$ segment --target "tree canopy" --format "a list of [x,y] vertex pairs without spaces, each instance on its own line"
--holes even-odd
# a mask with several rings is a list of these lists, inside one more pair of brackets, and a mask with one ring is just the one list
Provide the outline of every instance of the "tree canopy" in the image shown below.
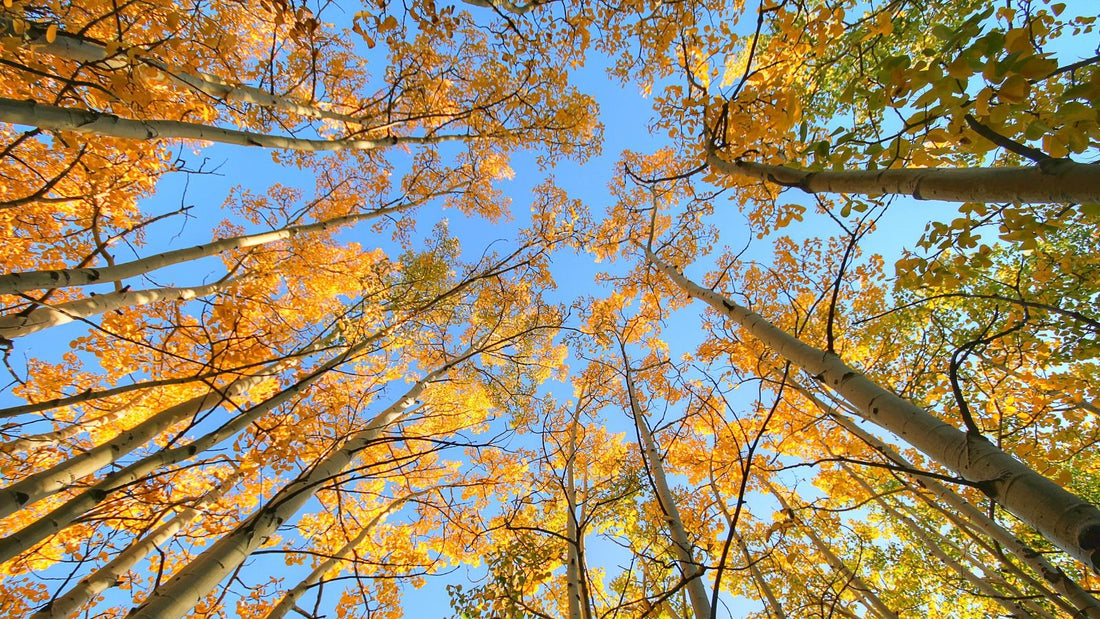
[[46,617],[381,617],[449,613],[456,617],[1100,617],[1100,102],[1100,38],[1090,2],[939,0],[711,0],[391,2],[6,0],[0,10],[0,349],[7,378],[0,404],[0,615]]

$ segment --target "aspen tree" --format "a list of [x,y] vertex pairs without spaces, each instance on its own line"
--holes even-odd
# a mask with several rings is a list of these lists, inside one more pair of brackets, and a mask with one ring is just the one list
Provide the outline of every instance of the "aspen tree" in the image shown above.
[[359,532],[343,546],[316,566],[311,572],[296,585],[285,593],[267,615],[267,619],[280,619],[296,608],[297,601],[312,587],[321,582],[333,569],[343,562],[348,560],[348,556],[353,554],[356,548],[366,540],[376,526],[390,514],[398,510],[407,502],[436,490],[434,487],[406,494],[390,501],[367,522],[363,525]]
[[788,517],[799,522],[801,531],[807,536],[833,569],[841,574],[846,582],[850,583],[850,588],[866,607],[876,615],[885,619],[898,619],[898,615],[884,603],[867,583],[848,567],[829,547],[827,543],[818,536],[813,527],[801,521],[791,506],[774,485],[765,480],[764,485],[771,495],[778,501]]
[[683,525],[675,499],[668,485],[660,452],[638,400],[638,395],[624,342],[620,341],[619,346],[623,364],[623,372],[630,412],[642,442],[640,447],[644,452],[649,472],[652,477],[659,506],[670,532],[673,552],[683,578],[696,619],[703,619],[711,617],[711,605],[703,584],[703,568],[693,556],[693,546]]
[[1035,528],[1050,541],[1094,570],[1100,569],[1100,510],[1019,462],[981,436],[970,436],[871,381],[834,355],[808,345],[771,324],[767,320],[726,298],[691,281],[646,248],[645,259],[691,297],[701,299],[718,312],[745,328],[752,335],[857,406],[864,418],[892,432],[936,461],[980,487],[992,499]]
[[[176,424],[246,394],[252,388],[285,369],[289,364],[287,359],[282,359],[251,375],[238,378],[221,388],[211,387],[203,394],[162,410],[132,428],[121,433],[113,439],[59,463],[49,469],[29,476],[0,490],[0,515],[6,516],[79,482],[84,477],[118,460]],[[314,341],[300,350],[298,356],[308,354],[324,345],[321,341]],[[341,361],[348,359],[341,354]]]
[[766,601],[766,607],[769,613],[778,619],[786,619],[787,617],[782,605],[776,596],[764,575],[757,564],[759,560],[752,557],[744,540],[739,534],[735,538],[736,544],[741,552],[754,583],[762,593]]
[[478,350],[471,348],[422,377],[403,395],[387,408],[376,415],[365,428],[349,438],[329,455],[305,471],[258,510],[160,586],[141,604],[133,609],[128,616],[134,619],[149,617],[164,619],[181,617],[192,609],[198,600],[238,567],[284,523],[292,517],[313,495],[320,485],[339,476],[358,453],[413,410],[420,396],[431,383],[445,376],[450,369],[474,355]]
[[957,574],[961,578],[973,586],[985,596],[999,604],[1010,615],[1019,619],[1025,619],[1032,615],[1016,602],[1008,599],[985,579],[975,574],[944,551],[939,541],[935,540],[919,525],[890,506],[886,499],[880,495],[855,471],[845,463],[841,462],[841,467],[872,500],[883,509],[886,514],[906,527],[924,546],[929,552]]
[[455,185],[442,192],[361,213],[355,213],[312,223],[295,225],[272,231],[232,237],[213,241],[206,244],[173,250],[128,262],[99,267],[90,267],[5,274],[0,276],[0,293],[9,294],[34,290],[60,288],[121,281],[148,273],[161,268],[217,255],[231,250],[252,248],[303,235],[335,229],[339,227],[391,216],[413,208],[439,195],[458,189],[462,185]]
[[567,447],[565,473],[566,524],[567,564],[567,584],[566,588],[568,619],[591,619],[591,612],[584,566],[584,536],[579,523],[575,470],[578,448],[577,437],[582,405],[587,395],[583,391],[578,397],[569,426],[569,435]]
[[[916,483],[932,492],[938,499],[956,511],[966,522],[982,531],[1011,552],[1069,600],[1072,606],[1056,596],[1049,599],[1070,614],[1085,616],[1094,619],[1100,619],[1100,602],[1061,570],[1053,565],[1040,553],[1028,546],[1001,525],[995,522],[975,506],[933,478],[924,476],[916,478]],[[845,415],[824,403],[808,390],[798,385],[798,390],[839,425],[856,436],[895,463],[907,469],[914,469],[913,465],[894,449],[860,427]]]
[[[84,64],[92,64],[97,68],[115,71],[124,71],[130,68],[133,61],[155,68],[174,84],[190,89],[216,100],[249,103],[294,114],[308,118],[325,119],[355,124],[366,124],[361,117],[337,112],[297,101],[290,97],[276,95],[262,89],[242,84],[232,84],[210,73],[193,73],[177,70],[154,57],[143,55],[132,58],[118,54],[110,55],[106,45],[87,37],[77,36],[54,27],[51,35],[49,25],[24,21],[23,32],[20,36],[37,53],[42,53]],[[11,29],[11,19],[0,15],[0,31]]]
[[159,469],[204,453],[211,448],[236,435],[267,413],[303,394],[315,381],[360,355],[389,333],[390,329],[383,329],[358,343],[308,373],[293,384],[240,413],[216,429],[197,439],[179,446],[159,450],[106,475],[100,480],[25,527],[0,539],[0,562],[5,561],[28,549],[65,527],[104,500],[113,492],[139,480]]
[[152,551],[166,543],[190,522],[200,516],[203,510],[214,504],[231,489],[240,477],[239,473],[234,473],[216,485],[192,504],[184,508],[145,536],[129,545],[110,561],[87,576],[71,589],[51,601],[48,605],[32,615],[32,619],[67,619],[105,590],[116,585],[126,572],[131,570]]
[[224,128],[188,122],[162,119],[129,119],[110,113],[15,100],[0,97],[0,121],[34,127],[44,130],[77,132],[131,140],[181,139],[205,141],[218,143],[309,152],[325,152],[346,150],[369,151],[401,145],[433,145],[477,139],[468,134],[451,134],[420,136],[394,136],[371,139],[323,139],[297,138]]
[[41,305],[28,312],[0,317],[0,336],[10,340],[78,320],[86,320],[97,315],[127,307],[136,307],[162,301],[184,301],[204,297],[227,290],[237,278],[224,279],[221,281],[201,286],[181,287],[169,287],[108,293],[62,303]]
[[885,195],[901,195],[923,200],[935,200],[957,202],[1089,203],[1100,202],[1100,166],[1060,160],[1045,166],[974,168],[909,168],[859,171],[807,171],[790,167],[742,161],[729,162],[713,154],[707,157],[707,162],[721,173],[765,181],[784,187],[793,187],[812,194],[823,193],[856,194],[875,197]]

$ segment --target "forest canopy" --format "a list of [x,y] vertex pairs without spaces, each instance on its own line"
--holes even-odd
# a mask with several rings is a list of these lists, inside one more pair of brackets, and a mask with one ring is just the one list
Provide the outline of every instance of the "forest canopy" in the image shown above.
[[1100,617],[1100,38],[1089,0],[800,0],[380,1],[369,4],[312,0],[5,0],[0,10],[0,374],[0,615],[14,617],[568,617],[880,617]]

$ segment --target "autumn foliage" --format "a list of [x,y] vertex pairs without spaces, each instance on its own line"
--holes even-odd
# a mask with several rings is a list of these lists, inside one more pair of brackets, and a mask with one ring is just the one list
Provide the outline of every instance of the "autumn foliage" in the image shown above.
[[[5,0],[0,12],[0,339],[5,385],[0,404],[0,615],[47,617],[318,616],[597,617],[1100,617],[1100,312],[1100,45],[1090,2],[939,0],[675,1],[464,0],[460,3],[197,2]],[[649,118],[634,119],[626,100],[604,95],[610,88],[643,100]]]

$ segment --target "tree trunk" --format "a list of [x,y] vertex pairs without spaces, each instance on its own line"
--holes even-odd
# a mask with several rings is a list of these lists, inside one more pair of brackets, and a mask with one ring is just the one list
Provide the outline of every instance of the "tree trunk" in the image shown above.
[[[942,512],[959,525],[957,518],[963,518],[970,525],[982,531],[1007,549],[1064,596],[1070,603],[1057,596],[1047,596],[1057,605],[1072,616],[1082,616],[1091,619],[1100,619],[1100,602],[1061,570],[1048,562],[1043,555],[1028,546],[965,499],[931,477],[914,475],[914,482],[933,493],[940,501],[958,511],[958,516],[946,510]],[[914,466],[897,451],[861,428],[846,416],[823,402],[803,387],[793,383],[796,389],[841,426],[884,455],[887,459],[904,468],[914,470]],[[936,503],[928,501],[933,508],[943,508]]]
[[201,514],[203,509],[217,502],[236,482],[240,477],[239,473],[235,473],[203,496],[191,506],[184,509],[143,538],[130,545],[109,562],[83,579],[68,592],[58,597],[33,615],[30,619],[65,619],[73,615],[102,592],[113,586],[130,570],[152,551],[167,542],[187,524]]
[[659,450],[649,428],[643,412],[637,401],[637,394],[625,349],[620,342],[623,359],[625,379],[629,403],[636,427],[642,440],[642,445],[647,464],[654,483],[659,506],[665,516],[671,534],[673,551],[683,578],[686,582],[686,588],[696,619],[710,619],[711,615],[710,599],[704,588],[702,567],[693,557],[692,546],[680,517],[675,500],[667,483]]
[[366,151],[400,145],[420,145],[473,140],[477,137],[468,135],[386,136],[375,139],[317,139],[297,138],[222,128],[214,126],[164,119],[129,119],[105,112],[57,106],[29,101],[22,101],[0,97],[0,121],[54,131],[67,131],[134,140],[176,139],[204,141],[245,146],[312,152],[345,151],[355,150]]
[[[884,619],[899,619],[898,615],[893,611],[875,594],[873,589],[869,586],[841,560],[817,534],[812,527],[798,520],[800,527],[810,540],[813,545],[819,550],[833,569],[842,575],[855,593],[869,609]],[[795,512],[774,486],[770,482],[762,480],[766,487],[777,500],[783,509],[787,511],[792,519],[797,519]]]
[[239,433],[265,414],[296,397],[322,376],[353,358],[390,331],[384,329],[345,351],[273,396],[245,411],[217,429],[187,444],[158,451],[112,473],[36,521],[0,540],[0,564],[8,560],[61,530],[108,497],[115,490],[137,481],[160,468],[186,460],[209,449]]
[[784,611],[782,605],[776,597],[765,577],[757,565],[757,561],[753,559],[743,539],[740,535],[736,535],[735,540],[745,560],[752,579],[765,598],[768,611],[777,619],[788,619]]
[[365,221],[394,214],[419,205],[431,198],[460,186],[456,185],[421,199],[364,213],[357,213],[317,222],[286,227],[275,231],[244,235],[214,241],[210,243],[170,251],[129,262],[109,266],[24,272],[0,275],[0,294],[13,294],[21,292],[114,282],[141,275],[167,266],[213,256],[226,251],[263,245],[301,235]]
[[96,429],[110,424],[125,416],[129,409],[148,396],[149,391],[135,396],[122,403],[115,405],[102,414],[86,419],[82,419],[67,426],[48,432],[22,436],[0,445],[0,453],[11,454],[39,449],[60,448],[63,442],[85,432],[90,432]]
[[25,314],[17,314],[0,317],[0,337],[10,340],[77,320],[82,320],[108,312],[125,308],[145,305],[164,300],[187,300],[204,297],[224,290],[238,280],[231,280],[193,287],[170,287],[142,290],[130,290],[97,295],[54,305],[42,305]]
[[235,380],[223,389],[211,389],[206,393],[160,411],[131,429],[123,432],[111,440],[61,462],[44,471],[29,476],[0,490],[0,517],[4,517],[78,483],[85,477],[115,462],[176,424],[242,395],[266,378],[262,373]]
[[[58,30],[52,43],[46,36],[47,28],[40,24],[24,21],[25,31],[21,38],[32,46],[35,53],[43,53],[81,63],[87,63],[111,70],[129,70],[136,61],[162,71],[167,79],[190,90],[196,91],[216,100],[245,102],[271,109],[284,111],[310,118],[325,119],[359,125],[365,124],[361,118],[320,108],[313,104],[305,104],[251,86],[230,84],[218,77],[204,73],[188,73],[175,70],[159,60],[143,54],[131,58],[122,53],[109,56],[105,46],[91,39],[75,36]],[[0,17],[0,30],[11,34],[10,18]]]
[[424,489],[392,501],[369,521],[363,527],[356,536],[337,551],[322,562],[304,579],[286,593],[269,613],[265,619],[280,619],[293,609],[300,598],[310,588],[322,580],[325,575],[341,562],[366,540],[373,528],[383,520],[386,516],[400,508],[405,502],[431,492],[434,488]]
[[[747,567],[754,582],[766,600],[766,609],[778,619],[786,619],[787,617],[780,602],[776,597],[771,587],[757,565],[758,561],[754,561],[749,552],[747,545],[741,535],[734,533],[733,537],[741,552],[746,562]],[[715,498],[715,503],[727,522],[727,527],[732,529],[734,525],[734,520],[723,499],[713,475],[711,475],[709,485]],[[789,580],[790,575],[785,575]]]
[[582,401],[584,397],[583,392],[578,398],[570,428],[569,443],[565,471],[565,494],[567,510],[566,527],[567,551],[567,586],[566,590],[568,619],[591,619],[583,566],[583,557],[584,539],[578,521],[575,473],[575,462],[577,451],[577,433]]
[[691,281],[646,249],[648,261],[690,295],[702,300],[750,333],[781,356],[795,364],[854,404],[864,418],[900,437],[937,462],[963,477],[1019,518],[1032,526],[1053,543],[1094,570],[1100,569],[1100,509],[1064,489],[1004,452],[983,437],[967,434],[875,383],[844,363],[839,357],[808,345],[773,325],[760,316],[726,298]]
[[269,502],[181,569],[168,581],[157,587],[145,601],[130,612],[129,619],[177,619],[192,610],[200,599],[240,565],[282,525],[290,519],[314,494],[318,487],[333,480],[351,463],[357,453],[381,436],[386,429],[404,418],[428,384],[444,375],[450,368],[471,355],[464,354],[429,374],[418,382],[395,403],[374,417],[366,428],[349,438],[344,444],[301,474],[273,497]]
[[954,571],[958,576],[977,589],[983,595],[993,600],[1012,616],[1021,619],[1029,619],[1032,615],[1014,601],[1007,599],[987,581],[979,577],[945,552],[924,528],[896,510],[867,483],[864,479],[845,463],[841,462],[841,467],[873,501],[881,507],[887,515],[907,527],[912,534],[939,560]]
[[[963,534],[997,559],[997,565],[1006,568],[1041,593],[1041,595],[1025,594],[1015,585],[1007,581],[996,572],[996,567],[987,560],[981,560],[972,552],[949,539],[930,526],[923,526],[918,523],[926,520],[909,506],[897,499],[891,500],[887,499],[894,509],[904,514],[914,523],[928,534],[941,548],[953,550],[962,562],[966,562],[982,572],[984,580],[1004,591],[1008,599],[1017,601],[1030,614],[1043,619],[1056,619],[1048,610],[1039,605],[1036,598],[1044,598],[1058,605],[1068,612],[1073,612],[1072,607],[1065,604],[1064,600],[1010,562],[1005,560],[1003,553],[999,553],[987,542],[978,535],[955,514],[947,517],[948,521]],[[912,487],[905,485],[906,489],[928,505],[931,501]],[[943,515],[945,510],[932,506],[933,510]]]
[[243,366],[210,371],[194,375],[138,382],[95,391],[89,389],[80,393],[38,402],[9,407],[0,410],[0,419],[15,417],[21,415],[44,411],[108,398],[138,390],[146,390],[161,387],[202,381],[226,375],[238,375],[255,368],[258,364],[250,364]]
[[912,168],[873,170],[812,172],[790,167],[740,161],[728,162],[712,153],[706,159],[711,167],[727,175],[749,178],[800,189],[809,193],[842,193],[872,196],[887,195],[906,195],[917,199],[956,202],[1091,203],[1100,202],[1100,165],[1078,163],[1067,160],[1054,160],[1037,166],[984,168]]

